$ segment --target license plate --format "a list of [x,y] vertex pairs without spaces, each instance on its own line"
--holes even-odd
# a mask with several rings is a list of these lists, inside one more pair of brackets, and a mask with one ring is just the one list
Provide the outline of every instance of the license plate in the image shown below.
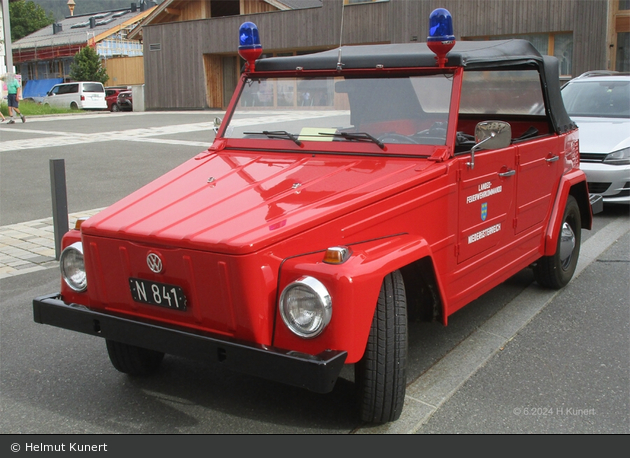
[[179,310],[186,310],[186,299],[182,287],[135,278],[130,278],[129,283],[132,297],[134,301],[142,303],[164,307]]

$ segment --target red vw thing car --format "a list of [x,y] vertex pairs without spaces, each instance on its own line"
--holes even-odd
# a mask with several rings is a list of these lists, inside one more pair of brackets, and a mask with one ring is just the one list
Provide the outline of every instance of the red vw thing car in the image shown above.
[[[247,61],[239,83],[213,144],[185,163],[82,223],[63,237],[61,291],[33,300],[35,321],[104,338],[112,365],[131,376],[156,372],[165,353],[187,357],[322,393],[331,392],[344,365],[354,365],[360,419],[377,424],[399,419],[405,395],[409,313],[447,325],[450,315],[523,269],[532,268],[540,286],[560,289],[571,280],[578,260],[582,228],[591,229],[593,212],[584,173],[579,168],[578,130],[566,113],[560,94],[558,63],[554,57],[541,56],[527,40],[455,42],[450,31],[436,31],[426,43],[356,46],[307,55],[261,59],[257,26],[248,22],[240,26],[241,54]],[[449,13],[438,9],[431,17],[449,26]]]

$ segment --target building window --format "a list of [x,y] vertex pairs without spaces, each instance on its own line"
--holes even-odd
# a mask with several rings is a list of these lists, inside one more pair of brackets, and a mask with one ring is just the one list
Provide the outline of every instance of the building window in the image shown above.
[[630,32],[618,32],[617,35],[617,50],[615,70],[622,72],[630,72]]
[[616,36],[616,51],[614,55],[614,69],[618,71],[626,72],[630,71],[630,0],[619,0],[618,6],[618,10],[615,15],[614,21],[614,25]]
[[560,33],[537,34],[503,35],[475,37],[462,37],[463,41],[523,39],[529,41],[541,55],[552,55],[559,59],[560,67],[560,77],[571,77],[572,71],[573,32],[558,32]]
[[553,40],[553,55],[559,60],[560,66],[560,75],[565,76],[570,76],[572,73],[572,67],[571,67],[573,48],[573,37],[571,33],[566,33],[562,34],[557,34],[550,36]]

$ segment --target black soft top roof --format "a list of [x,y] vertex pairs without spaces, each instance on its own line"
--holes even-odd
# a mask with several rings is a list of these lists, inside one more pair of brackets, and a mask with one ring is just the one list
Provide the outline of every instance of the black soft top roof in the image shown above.
[[[517,39],[511,40],[483,41],[472,41],[456,42],[455,46],[447,55],[448,61],[446,66],[481,67],[495,67],[499,65],[521,65],[527,63],[537,62],[541,63],[543,58],[529,41]],[[375,68],[378,64],[388,68],[415,67],[432,67],[436,66],[435,54],[429,49],[426,43],[406,43],[400,44],[341,46],[343,69]],[[260,59],[256,63],[256,71],[271,71],[294,70],[299,66],[306,70],[317,70],[336,69],[338,60],[339,48],[317,53],[296,56]]]
[[[456,42],[455,46],[447,55],[447,67],[461,66],[468,70],[495,69],[505,67],[515,68],[522,67],[536,67],[540,73],[548,111],[556,132],[561,133],[572,130],[576,127],[567,114],[560,94],[559,69],[557,58],[548,56],[542,56],[529,41],[518,39],[505,40]],[[399,44],[345,46],[339,48],[317,53],[295,56],[264,58],[256,61],[255,68],[257,72],[276,71],[294,71],[299,67],[304,70],[337,70],[339,57],[340,48],[342,69],[372,69],[381,65],[386,69],[417,67],[437,67],[435,55],[428,47],[426,43],[405,43]]]

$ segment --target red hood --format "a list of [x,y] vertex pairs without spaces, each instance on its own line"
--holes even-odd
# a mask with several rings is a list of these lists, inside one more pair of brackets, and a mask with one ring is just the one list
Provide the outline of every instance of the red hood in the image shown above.
[[[279,154],[223,151],[219,153],[199,155],[99,213],[84,223],[81,230],[87,234],[133,240],[162,245],[171,245],[234,254],[250,253],[281,240],[441,174],[445,171],[444,165],[422,159],[293,154]],[[427,169],[435,169],[433,173],[422,173]]]

